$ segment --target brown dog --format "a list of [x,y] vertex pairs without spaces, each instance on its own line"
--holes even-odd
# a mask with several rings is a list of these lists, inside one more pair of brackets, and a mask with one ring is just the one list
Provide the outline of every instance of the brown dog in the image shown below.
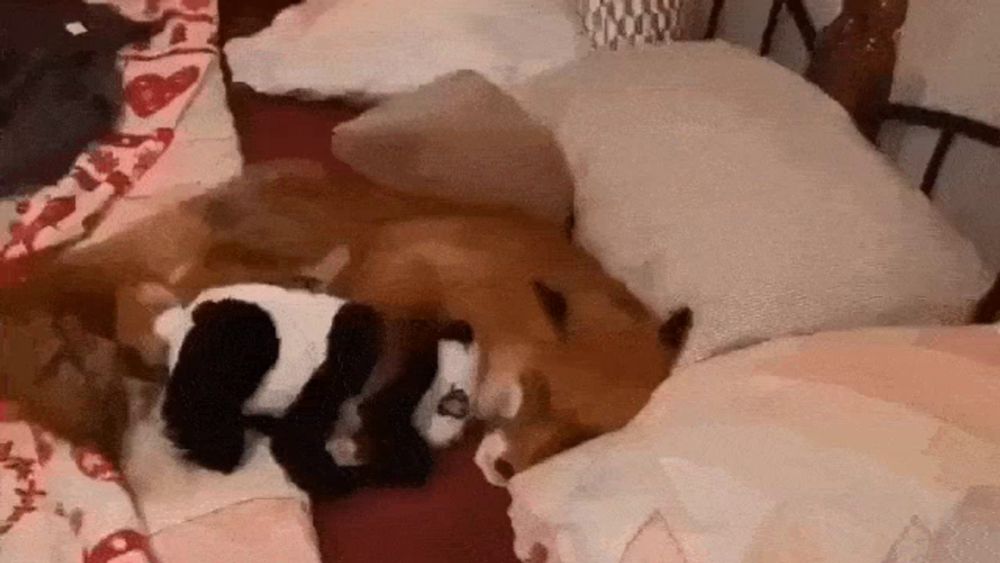
[[399,314],[438,314],[471,321],[484,352],[483,380],[475,411],[491,430],[477,454],[477,462],[491,483],[500,484],[517,472],[592,437],[620,428],[644,406],[653,390],[666,378],[691,325],[690,311],[680,311],[662,326],[622,285],[605,275],[596,261],[566,241],[560,227],[513,216],[474,217],[445,216],[398,221],[379,227],[365,245],[358,247],[336,285],[339,292]]
[[[156,340],[151,338],[150,321],[173,298],[184,300],[213,285],[252,281],[291,285],[313,280],[343,296],[372,303],[393,315],[466,319],[474,327],[484,355],[482,390],[475,409],[491,431],[476,457],[488,479],[498,484],[521,470],[592,437],[621,427],[637,413],[669,372],[691,324],[690,311],[682,310],[663,325],[620,284],[607,276],[594,259],[567,241],[561,228],[501,210],[456,205],[392,193],[361,181],[331,183],[318,177],[270,170],[161,214],[104,243],[62,257],[45,267],[37,283],[0,298],[2,313],[49,311],[69,289],[100,307],[80,305],[78,300],[59,308],[58,316],[85,317],[91,332],[127,345],[149,361],[157,364]],[[28,381],[38,375],[27,368],[17,378]],[[86,413],[61,414],[61,419],[85,419]],[[66,396],[78,394],[78,386],[66,385]]]

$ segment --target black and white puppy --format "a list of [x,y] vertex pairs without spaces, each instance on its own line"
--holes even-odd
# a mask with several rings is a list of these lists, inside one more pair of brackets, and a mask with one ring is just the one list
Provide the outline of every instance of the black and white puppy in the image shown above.
[[[314,495],[335,497],[364,484],[421,484],[427,479],[433,463],[426,435],[431,425],[425,417],[429,395],[436,394],[441,385],[434,385],[443,364],[456,365],[440,353],[442,337],[463,340],[462,349],[474,354],[471,329],[467,324],[424,321],[386,322],[373,308],[333,296],[255,284],[208,289],[187,306],[173,308],[157,318],[156,331],[168,343],[170,375],[160,408],[165,434],[185,459],[205,468],[229,474],[241,465],[251,428],[270,437],[272,454],[294,485]],[[364,436],[366,446],[363,464],[341,464],[327,449],[346,401],[353,400],[362,423],[354,434]],[[475,367],[476,362],[460,361],[458,365]],[[422,433],[418,421],[428,427]]]
[[[479,356],[471,326],[462,321],[442,322],[426,319],[395,319],[388,322],[383,341],[383,351],[374,373],[358,396],[350,398],[342,404],[332,438],[327,442],[327,449],[339,465],[365,465],[376,484],[419,485],[426,479],[430,461],[429,450],[444,448],[460,439],[471,416],[471,401],[476,393]],[[414,439],[414,429],[421,439]]]

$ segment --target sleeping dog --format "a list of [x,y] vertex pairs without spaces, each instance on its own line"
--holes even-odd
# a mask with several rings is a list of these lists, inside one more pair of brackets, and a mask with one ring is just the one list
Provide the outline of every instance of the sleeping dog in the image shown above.
[[[501,485],[511,476],[590,438],[622,427],[646,404],[653,390],[668,377],[692,323],[691,311],[683,307],[661,320],[632,295],[625,286],[607,275],[596,260],[567,240],[562,227],[501,210],[422,199],[385,190],[360,179],[342,179],[334,183],[290,167],[282,171],[264,170],[135,226],[110,240],[60,257],[40,271],[31,286],[0,296],[0,313],[50,308],[68,290],[89,297],[68,303],[81,317],[113,319],[97,325],[114,332],[115,308],[92,305],[112,301],[118,289],[152,279],[183,300],[192,299],[206,288],[250,281],[286,284],[291,276],[304,272],[318,275],[334,294],[375,306],[387,319],[416,318],[464,319],[473,327],[483,358],[473,410],[490,431],[476,458],[488,480]],[[141,322],[132,330],[111,336],[142,349],[149,322]],[[38,372],[28,363],[13,376],[30,381]],[[87,420],[88,410],[58,413],[58,418]],[[339,249],[347,249],[346,265],[330,266]]]

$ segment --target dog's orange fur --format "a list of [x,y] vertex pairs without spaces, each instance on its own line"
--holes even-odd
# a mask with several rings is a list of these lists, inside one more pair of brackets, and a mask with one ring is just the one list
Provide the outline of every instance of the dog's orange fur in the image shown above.
[[[503,434],[507,447],[501,458],[515,473],[564,449],[592,437],[622,427],[645,404],[654,388],[667,376],[675,351],[662,349],[657,336],[658,321],[618,283],[606,276],[594,260],[569,243],[559,228],[517,217],[464,217],[449,216],[406,220],[382,226],[353,258],[340,282],[341,292],[399,314],[439,314],[471,321],[484,350],[484,381],[475,410]],[[561,293],[568,303],[566,326],[560,329],[541,305],[532,284],[539,281]]]
[[[643,406],[653,390],[667,375],[678,350],[663,348],[657,334],[658,322],[623,286],[606,275],[595,260],[568,242],[561,228],[500,210],[456,205],[395,194],[361,181],[332,183],[318,178],[269,172],[156,217],[104,243],[59,258],[40,272],[40,281],[0,299],[4,313],[44,310],[50,299],[72,288],[77,294],[107,297],[152,281],[184,300],[209,286],[244,281],[293,284],[338,247],[347,246],[350,256],[346,269],[328,283],[335,293],[374,304],[397,316],[429,315],[467,320],[474,326],[483,351],[485,374],[477,412],[505,437],[504,473],[517,472],[593,436],[622,427]],[[568,308],[564,322],[554,319],[539,300],[536,281],[563,294]],[[126,334],[104,334],[139,347],[149,341],[134,333],[136,326],[147,326],[162,304],[153,306]],[[114,311],[74,310],[72,303],[61,313],[86,317],[114,316]],[[88,416],[82,412],[37,413],[75,421]],[[106,319],[95,325],[107,332]],[[68,396],[77,391],[67,385]]]

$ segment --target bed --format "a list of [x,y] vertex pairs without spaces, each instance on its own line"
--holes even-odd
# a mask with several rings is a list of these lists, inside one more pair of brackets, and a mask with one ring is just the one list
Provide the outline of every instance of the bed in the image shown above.
[[[990,396],[1000,389],[995,359],[998,341],[996,327],[824,331],[810,336],[786,337],[683,365],[654,395],[647,407],[622,431],[603,436],[514,478],[510,485],[517,554],[522,560],[547,562],[650,561],[984,561],[996,558],[1000,516],[985,508],[995,486],[996,464],[973,467],[996,451],[997,417],[974,397]],[[825,54],[806,6],[801,1],[771,3],[754,46],[760,55],[770,56],[781,32],[793,34],[816,59],[782,61],[817,78],[817,84],[849,108],[858,108],[858,95],[837,79],[863,77],[873,63],[858,57],[848,65]],[[963,135],[987,147],[986,158],[995,158],[996,126],[935,108],[886,100],[876,101],[876,130],[900,122],[940,131],[936,146],[921,168],[917,183],[930,199],[957,185],[938,188],[939,174],[955,138]],[[997,280],[977,308],[976,321],[996,322]],[[718,35],[727,3],[716,1],[709,15],[707,36]],[[870,104],[852,116],[861,125],[873,115]],[[970,470],[959,477],[946,467],[955,462]],[[962,445],[963,454],[943,444]]]

